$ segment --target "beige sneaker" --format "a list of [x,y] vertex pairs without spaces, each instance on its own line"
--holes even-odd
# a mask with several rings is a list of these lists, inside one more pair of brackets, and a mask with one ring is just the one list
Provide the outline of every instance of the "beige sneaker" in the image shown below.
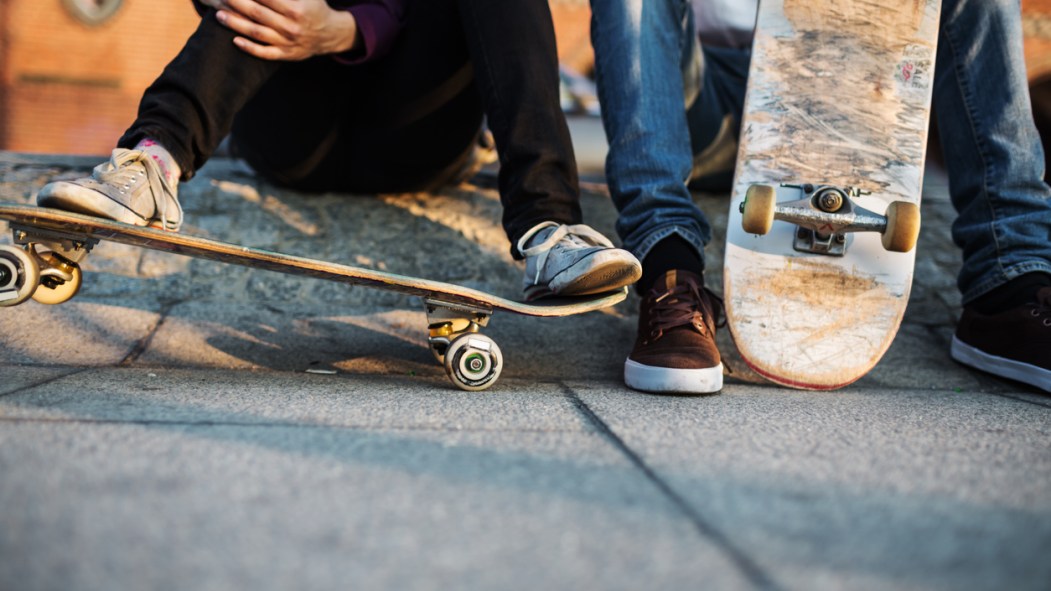
[[614,247],[608,239],[587,225],[563,225],[553,222],[544,222],[532,228],[519,240],[518,249],[525,258],[526,268],[524,280],[524,290],[527,301],[547,296],[587,295],[613,290],[632,284],[641,277],[642,267],[638,260],[628,251]]
[[95,167],[92,176],[71,181],[58,181],[50,183],[41,189],[37,198],[38,205],[105,218],[140,226],[149,225],[171,231],[177,231],[181,225],[183,214],[177,196],[177,186],[171,186],[166,182],[158,164],[145,152],[135,150],[117,149],[112,152],[110,160]]

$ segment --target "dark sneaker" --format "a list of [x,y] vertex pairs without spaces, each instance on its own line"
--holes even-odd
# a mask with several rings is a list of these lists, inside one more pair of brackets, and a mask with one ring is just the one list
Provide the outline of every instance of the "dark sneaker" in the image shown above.
[[1044,287],[1037,292],[1035,301],[999,313],[986,315],[965,307],[951,346],[951,356],[958,362],[995,375],[1029,384],[1051,393],[1051,287]]
[[597,231],[585,225],[563,225],[553,222],[544,222],[530,229],[518,242],[518,250],[525,258],[526,265],[523,283],[526,300],[532,300],[548,296],[566,296],[591,294],[614,290],[631,284],[638,280],[642,272],[641,263],[627,250],[615,248],[611,242]]
[[38,205],[100,217],[140,226],[151,225],[176,232],[182,223],[182,210],[177,198],[177,187],[171,186],[166,182],[158,164],[145,151],[117,149],[112,152],[110,160],[95,167],[92,176],[72,181],[58,181],[47,184],[40,191],[37,198]]
[[715,340],[715,333],[721,312],[718,298],[705,289],[701,277],[688,271],[673,270],[660,277],[641,303],[638,331],[635,346],[625,363],[624,380],[628,387],[641,391],[657,393],[713,393],[722,390],[723,368]]

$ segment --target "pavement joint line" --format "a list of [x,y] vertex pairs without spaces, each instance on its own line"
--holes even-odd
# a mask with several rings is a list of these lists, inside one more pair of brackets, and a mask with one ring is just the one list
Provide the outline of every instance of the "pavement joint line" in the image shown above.
[[992,395],[1017,401],[1022,402],[1041,407],[1051,409],[1051,400],[1047,403],[1042,402],[1021,397],[1010,393],[994,392],[990,392]]
[[78,368],[60,375],[49,377],[22,387],[17,388],[9,392],[0,393],[0,398],[25,392],[50,383],[64,379],[68,377],[82,373],[92,368],[89,367],[85,367],[81,368]]
[[415,426],[342,425],[277,422],[197,421],[183,421],[156,419],[130,419],[126,420],[114,419],[31,417],[8,417],[0,416],[0,423],[80,424],[89,425],[121,425],[207,427],[224,427],[308,429],[340,430],[370,432],[387,431],[440,433],[523,433],[546,434],[580,434],[581,430],[569,429],[518,429],[466,428]]
[[131,366],[144,353],[151,343],[154,337],[170,315],[172,309],[184,300],[172,300],[163,302],[159,314],[159,319],[149,331],[147,335],[135,343],[127,354],[117,365],[124,367]]
[[780,588],[765,571],[745,553],[731,542],[728,537],[711,524],[670,485],[664,480],[604,421],[564,382],[562,386],[566,396],[590,424],[611,444],[619,451],[680,511],[685,514],[699,534],[713,543],[735,564],[745,577],[760,589],[776,590]]

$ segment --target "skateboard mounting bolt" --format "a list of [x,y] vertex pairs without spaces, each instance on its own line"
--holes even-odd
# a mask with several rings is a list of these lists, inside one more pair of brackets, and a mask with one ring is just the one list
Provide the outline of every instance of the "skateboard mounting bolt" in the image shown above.
[[823,211],[833,213],[842,208],[844,202],[843,195],[838,191],[831,189],[826,189],[816,195],[816,205]]
[[465,365],[467,370],[473,373],[477,373],[483,371],[486,365],[485,361],[481,355],[477,353],[473,353],[465,361]]
[[26,233],[23,231],[19,230],[14,232],[14,238],[16,242],[21,242],[25,240],[26,238]]

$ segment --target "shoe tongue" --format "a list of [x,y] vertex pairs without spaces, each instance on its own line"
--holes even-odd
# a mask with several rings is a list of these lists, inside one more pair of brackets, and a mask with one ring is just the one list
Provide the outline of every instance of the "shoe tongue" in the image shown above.
[[677,282],[678,272],[675,270],[671,270],[665,274],[665,290],[670,291],[676,286]]
[[666,289],[669,290],[678,285],[682,285],[692,281],[699,286],[703,286],[703,280],[702,276],[688,270],[679,269],[674,271],[674,269],[667,272],[664,277],[664,284]]

